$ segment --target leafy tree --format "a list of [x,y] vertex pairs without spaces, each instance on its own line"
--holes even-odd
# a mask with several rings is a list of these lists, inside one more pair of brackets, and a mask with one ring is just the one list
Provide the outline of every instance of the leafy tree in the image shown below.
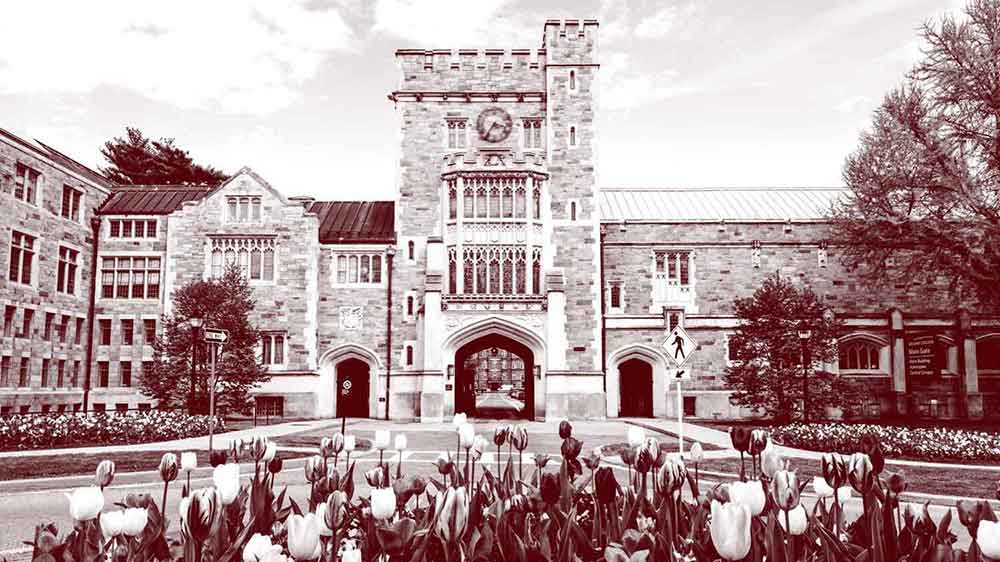
[[[143,392],[158,400],[160,407],[186,407],[191,411],[206,413],[209,408],[209,358],[207,346],[201,341],[195,341],[190,318],[203,318],[202,329],[209,327],[228,330],[229,338],[216,362],[216,407],[245,412],[250,405],[249,391],[258,384],[267,381],[269,377],[256,356],[255,347],[259,340],[259,333],[247,318],[255,305],[249,284],[236,267],[230,267],[221,279],[192,281],[174,291],[171,297],[173,304],[173,314],[163,316],[163,329],[153,345],[154,357],[152,368],[142,374],[140,385]],[[194,404],[189,403],[192,359],[196,366]]]
[[101,151],[110,166],[101,168],[102,173],[118,184],[150,185],[216,185],[227,179],[227,175],[213,167],[196,164],[185,150],[175,146],[173,138],[149,139],[137,128],[126,127],[126,138],[117,137],[105,143]]
[[835,240],[842,246],[844,262],[873,283],[930,284],[946,277],[953,299],[977,298],[981,306],[1000,310],[1000,186],[1000,0],[974,0],[967,5],[965,18],[944,17],[938,24],[926,23],[920,33],[925,42],[924,57],[910,72],[904,84],[888,93],[874,114],[871,130],[862,133],[858,150],[846,159],[843,176],[852,194],[833,210]]
[[[809,286],[798,287],[777,273],[767,278],[751,297],[735,300],[735,312],[740,321],[736,332],[729,340],[730,351],[735,358],[725,372],[726,386],[733,391],[730,398],[732,404],[746,407],[780,422],[789,422],[797,412],[800,416],[803,394],[803,376],[807,377],[809,418],[815,420],[823,417],[827,406],[844,408],[848,413],[853,409],[856,393],[849,383],[835,374],[820,368],[821,364],[835,361],[837,357],[837,339],[841,326]],[[809,338],[803,343],[799,336],[799,330],[810,330]],[[805,375],[800,358],[804,350],[807,364]]]

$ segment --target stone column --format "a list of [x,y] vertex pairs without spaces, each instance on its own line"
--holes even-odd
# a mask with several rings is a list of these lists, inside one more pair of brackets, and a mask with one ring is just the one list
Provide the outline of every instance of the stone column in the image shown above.
[[892,359],[892,401],[894,406],[891,411],[898,416],[903,416],[908,413],[908,409],[904,328],[903,313],[897,309],[891,309],[889,313],[889,330]]
[[426,252],[426,271],[422,323],[422,347],[423,369],[421,377],[421,421],[430,422],[439,421],[443,418],[444,398],[444,366],[442,358],[443,333],[442,302],[441,296],[444,271],[446,267],[444,245],[441,236],[432,236],[427,239]]
[[983,397],[978,388],[978,373],[976,347],[976,340],[972,328],[971,316],[967,310],[959,309],[956,320],[957,333],[956,343],[959,348],[959,368],[962,410],[966,418],[972,420],[982,419],[984,415],[983,402]]

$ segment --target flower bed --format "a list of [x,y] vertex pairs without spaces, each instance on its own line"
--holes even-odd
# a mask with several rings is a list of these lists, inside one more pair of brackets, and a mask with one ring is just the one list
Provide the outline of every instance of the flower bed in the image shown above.
[[860,450],[860,441],[866,435],[873,436],[881,445],[886,457],[933,461],[951,460],[971,462],[1000,463],[1000,435],[991,432],[938,428],[912,428],[869,424],[817,423],[807,424],[795,423],[789,425],[770,428],[772,438],[782,445],[810,450],[852,452]]
[[[21,450],[73,446],[129,444],[162,441],[199,436],[208,433],[210,416],[191,416],[184,413],[150,410],[152,411],[94,414],[16,415],[0,419],[0,450]],[[219,417],[215,431],[221,431],[224,427],[224,421]]]

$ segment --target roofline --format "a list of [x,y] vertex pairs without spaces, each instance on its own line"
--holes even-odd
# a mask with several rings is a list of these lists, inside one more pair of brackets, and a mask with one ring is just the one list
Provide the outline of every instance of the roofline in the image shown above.
[[637,225],[654,224],[661,225],[682,224],[686,225],[695,224],[717,225],[723,222],[727,225],[750,224],[828,224],[833,223],[832,219],[816,217],[818,218],[795,218],[783,219],[779,218],[751,219],[740,218],[736,219],[725,218],[719,219],[692,219],[688,220],[676,219],[623,219],[601,218],[600,225]]
[[95,181],[64,165],[53,160],[50,155],[45,153],[46,149],[52,150],[61,156],[70,160],[100,177],[104,177],[102,174],[96,171],[59,151],[44,144],[36,139],[34,140],[41,146],[37,146],[31,142],[26,140],[10,131],[0,126],[0,135],[16,143],[22,150],[26,150],[32,152],[34,156],[44,160],[50,165],[73,177],[85,182],[90,185],[107,194],[111,194],[112,183],[108,179],[106,185],[102,185]]
[[606,192],[671,192],[692,191],[696,192],[717,191],[851,191],[847,186],[834,187],[824,187],[818,186],[796,187],[789,186],[779,187],[756,186],[734,187],[723,187],[719,186],[713,187],[687,187],[679,186],[677,187],[601,187],[599,191]]

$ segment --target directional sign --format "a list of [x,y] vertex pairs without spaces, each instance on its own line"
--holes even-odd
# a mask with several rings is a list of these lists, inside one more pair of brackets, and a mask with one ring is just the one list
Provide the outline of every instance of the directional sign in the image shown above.
[[691,379],[691,370],[688,368],[680,368],[676,369],[669,369],[668,371],[669,381],[676,382],[682,381],[686,381]]
[[678,367],[682,367],[688,360],[696,349],[698,345],[686,332],[682,327],[677,326],[669,335],[663,344],[667,354]]
[[228,341],[229,334],[226,330],[210,328],[205,328],[203,338],[206,343],[223,344]]

